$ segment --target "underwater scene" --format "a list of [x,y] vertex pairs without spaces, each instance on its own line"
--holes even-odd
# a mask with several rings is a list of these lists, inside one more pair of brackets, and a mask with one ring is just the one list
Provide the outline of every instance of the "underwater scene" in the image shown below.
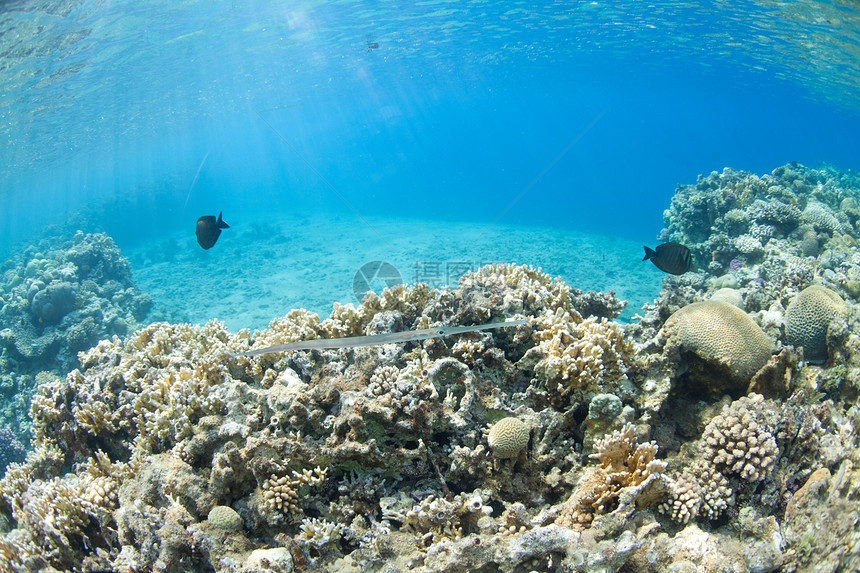
[[578,572],[781,573],[860,571],[860,4],[844,0],[593,1],[129,0],[11,0],[0,3],[0,573]]

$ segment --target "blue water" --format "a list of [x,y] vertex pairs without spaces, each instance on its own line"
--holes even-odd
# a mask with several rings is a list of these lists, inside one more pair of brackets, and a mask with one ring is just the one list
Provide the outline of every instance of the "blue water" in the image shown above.
[[249,218],[328,212],[353,216],[386,216],[533,225],[593,231],[650,241],[662,226],[662,216],[676,185],[727,166],[763,174],[791,160],[860,170],[860,15],[854,5],[828,2],[444,2],[163,2],[6,2],[0,22],[0,172],[2,176],[0,243],[5,249],[36,236],[45,224],[58,222],[107,231],[125,248],[191,227],[200,214],[223,211]]

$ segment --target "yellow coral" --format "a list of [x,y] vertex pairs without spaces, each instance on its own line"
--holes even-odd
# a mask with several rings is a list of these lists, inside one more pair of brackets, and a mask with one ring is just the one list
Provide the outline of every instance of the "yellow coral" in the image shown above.
[[[586,498],[586,502],[599,514],[612,510],[622,488],[640,486],[653,481],[653,487],[661,493],[665,486],[662,480],[662,475],[666,468],[666,462],[655,459],[658,449],[655,442],[636,444],[634,425],[628,423],[621,429],[595,442],[595,453],[590,456],[600,461],[599,475],[603,478],[605,488],[599,488]],[[656,496],[640,495],[638,502],[640,507],[656,503]]]

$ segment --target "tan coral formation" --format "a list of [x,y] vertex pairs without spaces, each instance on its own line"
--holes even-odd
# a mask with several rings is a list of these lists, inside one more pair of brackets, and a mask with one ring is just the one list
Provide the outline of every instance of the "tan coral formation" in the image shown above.
[[529,439],[529,428],[520,419],[513,417],[506,417],[493,424],[488,435],[488,443],[494,454],[498,458],[503,459],[516,457],[527,446]]
[[837,319],[846,317],[848,311],[844,300],[834,291],[820,285],[811,285],[797,294],[788,305],[785,315],[786,338],[788,343],[796,346],[803,347],[805,359],[812,361],[823,361],[827,359],[827,336],[830,323]]
[[621,428],[596,441],[594,445],[595,453],[590,456],[600,462],[599,466],[588,468],[579,481],[577,488],[563,506],[557,524],[578,528],[594,519],[592,514],[604,514],[616,511],[632,512],[638,509],[648,508],[661,502],[665,496],[667,485],[664,474],[666,462],[656,459],[658,448],[655,442],[637,443],[635,425],[628,423]]
[[[726,380],[723,384],[732,389],[745,389],[753,375],[768,363],[773,350],[773,342],[744,311],[729,303],[717,301],[704,301],[690,304],[676,311],[666,322],[662,330],[668,339],[670,347],[677,347],[683,352],[693,353],[707,364],[720,369]],[[711,390],[721,390],[718,374]]]

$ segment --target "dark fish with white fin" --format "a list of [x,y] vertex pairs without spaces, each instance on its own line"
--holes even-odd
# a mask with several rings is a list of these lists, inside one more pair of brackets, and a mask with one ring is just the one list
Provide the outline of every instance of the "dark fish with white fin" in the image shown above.
[[692,268],[692,259],[690,250],[685,246],[678,243],[665,243],[658,246],[654,250],[644,245],[645,255],[642,261],[649,260],[659,269],[667,273],[675,275],[681,275],[688,271]]
[[222,220],[222,211],[217,218],[211,215],[207,216],[202,216],[197,220],[196,229],[197,243],[204,249],[210,249],[216,242],[221,233],[221,230],[230,227],[227,223]]

